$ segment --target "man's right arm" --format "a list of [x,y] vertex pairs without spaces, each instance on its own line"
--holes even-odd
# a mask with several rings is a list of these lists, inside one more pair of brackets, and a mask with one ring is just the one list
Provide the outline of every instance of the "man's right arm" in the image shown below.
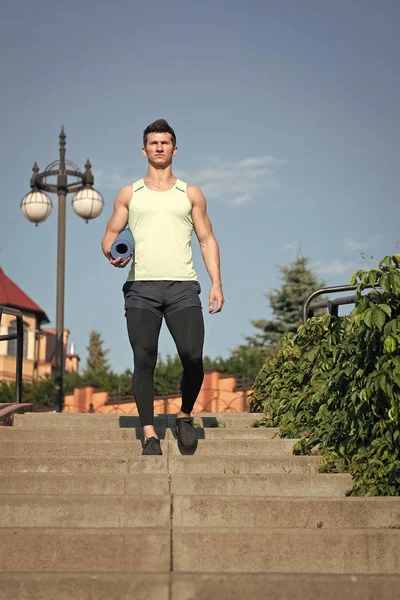
[[111,247],[121,230],[125,228],[128,221],[129,209],[129,205],[132,195],[132,186],[125,186],[120,190],[115,199],[113,213],[107,224],[105,234],[102,241],[102,250],[104,254],[114,266],[123,267],[130,261],[131,257],[129,257],[123,261],[119,258],[114,260],[111,256]]

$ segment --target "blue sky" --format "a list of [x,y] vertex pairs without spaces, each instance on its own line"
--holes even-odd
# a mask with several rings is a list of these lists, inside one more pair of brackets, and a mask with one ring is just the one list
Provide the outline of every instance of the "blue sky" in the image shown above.
[[[320,277],[329,285],[346,283],[353,272],[365,264],[360,257],[361,249],[377,258],[394,251],[400,238],[398,212],[400,189],[398,108],[400,104],[400,44],[399,39],[400,5],[397,0],[334,0],[208,1],[196,2],[180,1],[138,3],[119,0],[109,3],[70,0],[67,6],[44,0],[4,1],[0,13],[0,170],[1,180],[0,263],[6,273],[44,309],[55,327],[57,198],[50,218],[36,229],[20,213],[20,201],[29,188],[32,164],[37,161],[41,169],[58,157],[58,134],[63,123],[67,136],[67,157],[82,167],[89,156],[96,177],[95,186],[104,196],[105,204],[102,215],[87,225],[73,213],[69,196],[67,221],[65,324],[84,365],[90,329],[102,332],[112,367],[119,372],[131,367],[132,357],[126,334],[121,288],[128,273],[109,266],[99,248],[117,189],[145,175],[147,165],[141,153],[142,130],[153,120],[165,117],[176,130],[179,150],[174,166],[177,175],[202,188],[208,200],[208,211],[220,246],[225,306],[221,314],[211,316],[204,310],[206,329],[205,353],[212,357],[225,356],[254,331],[251,320],[271,316],[264,294],[280,284],[278,267],[294,260],[299,244]],[[210,282],[194,235],[193,254],[206,308]],[[176,352],[166,326],[162,329],[159,348],[162,357]]]

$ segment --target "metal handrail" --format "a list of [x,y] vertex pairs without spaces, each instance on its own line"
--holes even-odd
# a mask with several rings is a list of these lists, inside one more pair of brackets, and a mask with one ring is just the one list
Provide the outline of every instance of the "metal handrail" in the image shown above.
[[[303,322],[305,322],[313,313],[316,309],[323,308],[328,308],[329,313],[337,316],[338,312],[338,305],[354,304],[356,300],[356,296],[354,295],[320,302],[311,306],[312,300],[318,296],[325,294],[352,291],[356,290],[358,286],[354,285],[342,285],[340,286],[334,286],[321,288],[313,292],[306,300],[303,305],[302,312]],[[364,289],[370,289],[374,287],[373,285],[364,285]]]
[[0,335],[0,341],[18,340],[17,341],[16,370],[16,403],[22,403],[22,378],[23,356],[23,338],[24,334],[23,327],[23,317],[21,311],[15,309],[0,305],[0,323],[1,325],[2,314],[8,314],[16,317],[17,325],[17,329],[16,333],[11,333],[3,335]]

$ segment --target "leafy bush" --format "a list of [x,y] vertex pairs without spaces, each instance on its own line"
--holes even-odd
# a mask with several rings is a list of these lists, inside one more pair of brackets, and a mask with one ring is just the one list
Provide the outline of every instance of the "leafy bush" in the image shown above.
[[[374,269],[357,271],[350,280],[352,284],[357,285],[356,304],[350,316],[336,317],[328,315],[312,318],[298,328],[296,333],[285,336],[280,343],[276,355],[268,357],[256,379],[254,392],[250,402],[251,410],[265,413],[260,426],[279,426],[281,437],[300,437],[294,452],[304,454],[315,452],[323,455],[320,472],[350,472],[354,477],[353,495],[400,495],[400,254],[391,257],[387,255]],[[362,294],[368,284],[375,287],[371,292]]]
[[[44,407],[53,408],[54,404],[54,391],[55,387],[53,382],[49,376],[47,376],[35,382],[23,382],[23,393],[22,402],[27,403],[32,403],[36,406],[40,406]],[[0,402],[12,403],[16,401],[16,387],[15,382],[8,382],[0,381]]]
[[16,401],[16,388],[15,383],[9,383],[2,380],[0,382],[0,403],[12,403]]

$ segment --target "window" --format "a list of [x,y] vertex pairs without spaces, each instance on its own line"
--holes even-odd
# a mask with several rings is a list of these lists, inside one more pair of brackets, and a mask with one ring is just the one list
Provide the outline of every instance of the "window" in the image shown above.
[[[27,356],[28,342],[28,331],[29,327],[28,324],[24,322],[23,325],[24,334],[23,339],[23,355],[26,359]],[[8,347],[7,354],[11,356],[16,356],[17,352],[17,340],[8,340]],[[8,329],[8,334],[17,334],[17,322],[18,321],[14,320],[10,322]]]

